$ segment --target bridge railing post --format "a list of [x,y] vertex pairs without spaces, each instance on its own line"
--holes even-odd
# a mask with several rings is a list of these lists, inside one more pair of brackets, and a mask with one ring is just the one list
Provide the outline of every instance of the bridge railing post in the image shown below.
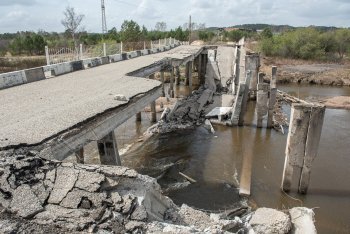
[[47,65],[50,65],[50,61],[49,50],[48,46],[45,46],[45,52]]
[[121,41],[120,45],[121,43],[120,47],[121,49],[120,50],[120,54],[124,53],[123,52],[123,42]]
[[83,46],[81,43],[79,46],[79,59],[82,60],[83,58]]
[[103,43],[103,55],[104,57],[107,56],[106,45],[106,43]]

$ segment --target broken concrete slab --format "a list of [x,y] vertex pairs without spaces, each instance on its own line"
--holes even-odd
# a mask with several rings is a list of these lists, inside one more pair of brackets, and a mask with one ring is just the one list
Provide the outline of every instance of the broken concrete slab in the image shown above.
[[86,171],[80,171],[77,182],[76,181],[75,187],[79,188],[80,189],[85,190],[89,192],[95,192],[100,188],[101,184],[105,179],[105,176],[101,174],[97,173],[90,172]]
[[59,204],[67,194],[68,192],[72,190],[78,178],[79,172],[73,168],[65,167],[59,167],[57,170],[57,177],[54,186],[53,191],[52,191],[48,200],[48,203],[53,204]]
[[293,225],[293,227],[291,231],[292,234],[302,234],[306,233],[311,234],[316,234],[317,232],[314,222],[314,215],[315,215],[312,209],[310,209],[303,207],[295,207],[291,209],[290,208],[289,213],[291,217],[291,221]]
[[291,221],[289,215],[286,214],[280,211],[268,208],[258,208],[254,213],[249,223],[252,227],[254,231],[258,234],[272,233],[281,234],[289,233],[289,232],[291,228]]
[[229,88],[230,85],[233,81],[233,69],[235,58],[234,59],[234,54],[235,52],[234,47],[229,47],[219,46],[217,49],[217,55],[216,59],[218,67],[221,80],[221,86],[224,87]]
[[34,194],[29,185],[21,185],[14,191],[12,200],[10,206],[11,211],[16,213],[21,217],[26,218],[30,218],[34,216],[38,213],[44,210],[42,204],[36,195]]

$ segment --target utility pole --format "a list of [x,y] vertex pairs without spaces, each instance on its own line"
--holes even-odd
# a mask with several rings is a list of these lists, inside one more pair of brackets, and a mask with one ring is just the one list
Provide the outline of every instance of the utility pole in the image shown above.
[[106,16],[105,13],[105,7],[104,0],[101,0],[101,4],[102,16],[102,33],[105,34],[107,33]]
[[191,44],[191,34],[192,28],[191,15],[189,17],[189,27],[188,25],[189,33],[189,44]]

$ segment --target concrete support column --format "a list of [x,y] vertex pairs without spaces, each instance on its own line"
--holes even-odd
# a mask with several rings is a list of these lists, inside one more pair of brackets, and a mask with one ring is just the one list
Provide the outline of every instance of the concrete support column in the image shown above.
[[240,79],[240,50],[237,45],[235,49],[235,56],[234,73],[234,78],[232,90],[233,94],[236,94],[237,92]]
[[257,85],[257,106],[256,104],[257,110],[257,126],[258,128],[262,128],[263,126],[263,119],[266,114],[267,114],[268,110],[268,98],[269,84],[263,83],[263,77],[260,72],[259,75],[259,82]]
[[192,92],[193,88],[193,81],[192,77],[193,79],[193,73],[192,75],[193,69],[192,71],[193,67],[194,61],[189,62],[190,66],[189,64],[189,69],[188,80],[190,81],[188,81],[190,92]]
[[249,70],[246,71],[245,87],[242,102],[242,106],[241,110],[238,124],[239,126],[243,126],[244,122],[244,116],[246,112],[247,108],[247,106],[249,98],[249,85],[252,78],[253,73]]
[[198,76],[199,84],[202,84],[202,56],[200,53],[198,56]]
[[207,59],[207,55],[205,54],[200,55],[202,56],[202,77],[201,84],[204,84],[205,82],[205,78],[207,66],[207,61],[208,63]]
[[174,67],[171,67],[170,82],[169,94],[171,98],[174,98],[174,71],[175,73],[174,69],[175,71]]
[[162,85],[162,97],[165,97],[165,93],[164,82],[164,71],[161,71],[160,74]]
[[101,140],[97,141],[101,164],[104,165],[114,165],[121,166],[121,162],[120,157],[118,151],[116,139],[113,131],[107,135],[103,138]]
[[136,114],[136,121],[140,122],[142,120],[142,116],[140,111],[139,113]]
[[76,160],[76,162],[80,164],[84,164],[84,148],[81,148],[81,149],[75,152]]
[[251,54],[245,56],[245,68],[246,70],[250,70],[252,72],[252,76],[251,80],[249,84],[249,90],[250,94],[249,96],[251,100],[256,100],[256,95],[257,89],[256,91],[257,85],[258,75],[260,64],[260,59],[259,54]]
[[273,114],[274,106],[276,101],[277,89],[276,80],[277,82],[277,68],[278,67],[274,66],[272,68],[272,74],[270,82],[270,91],[268,109],[269,107],[268,111],[267,128],[271,128],[273,125]]
[[154,101],[152,102],[151,103],[151,122],[157,122],[156,113],[156,102]]
[[186,77],[185,84],[187,87],[189,84],[189,76],[190,62],[188,62],[186,63],[185,74]]
[[238,88],[236,96],[232,114],[231,121],[232,125],[237,126],[235,125],[242,126],[243,126],[244,122],[244,115],[246,111],[248,99],[249,89],[249,84],[251,77],[252,72],[248,70],[246,73],[246,78],[245,82],[240,82]]
[[180,70],[179,66],[176,66],[176,80],[175,84],[178,85],[180,84],[180,81],[181,77]]
[[325,111],[325,107],[326,106],[302,103],[292,104],[291,116],[286,148],[286,154],[281,187],[283,191],[290,191],[292,183],[293,172],[294,166],[302,169],[299,179],[299,193],[306,193],[309,185],[312,161],[316,158],[320,138],[322,129]]

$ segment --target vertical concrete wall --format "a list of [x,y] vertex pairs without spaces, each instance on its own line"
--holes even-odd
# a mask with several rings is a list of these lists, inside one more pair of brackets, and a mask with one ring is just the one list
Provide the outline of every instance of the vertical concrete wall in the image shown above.
[[250,70],[252,73],[251,80],[249,84],[249,88],[250,96],[249,94],[250,99],[255,100],[256,100],[257,85],[258,75],[260,64],[260,58],[259,54],[253,53],[255,54],[250,54],[245,56],[245,68],[246,70]]

